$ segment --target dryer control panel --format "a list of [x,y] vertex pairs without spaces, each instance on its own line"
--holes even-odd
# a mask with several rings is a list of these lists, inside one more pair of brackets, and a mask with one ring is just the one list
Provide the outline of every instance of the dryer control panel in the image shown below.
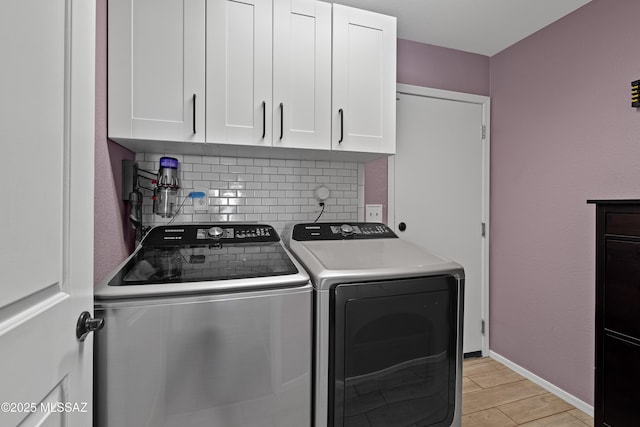
[[398,236],[388,227],[385,224],[379,223],[355,222],[353,223],[308,223],[296,224],[293,228],[292,239],[299,241],[330,240],[365,239],[398,238]]

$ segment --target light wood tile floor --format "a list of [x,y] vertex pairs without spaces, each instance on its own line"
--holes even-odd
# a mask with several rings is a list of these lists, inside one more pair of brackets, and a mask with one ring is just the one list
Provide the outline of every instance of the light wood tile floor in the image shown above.
[[462,427],[511,427],[515,426],[534,427],[585,427],[594,425],[592,417],[579,410],[498,362],[488,357],[464,360],[463,370]]

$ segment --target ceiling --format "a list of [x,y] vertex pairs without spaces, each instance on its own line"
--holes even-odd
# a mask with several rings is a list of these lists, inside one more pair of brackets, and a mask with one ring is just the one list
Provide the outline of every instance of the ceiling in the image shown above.
[[338,0],[335,2],[398,17],[398,38],[406,39],[491,56],[506,48],[591,1],[592,0]]

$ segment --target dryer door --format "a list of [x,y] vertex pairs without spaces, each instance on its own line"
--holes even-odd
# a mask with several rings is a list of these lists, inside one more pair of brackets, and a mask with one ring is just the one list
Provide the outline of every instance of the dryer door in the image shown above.
[[332,299],[332,313],[330,373],[329,425],[336,427],[359,426],[363,425],[393,427],[420,426],[450,426],[454,416],[456,389],[457,346],[459,334],[458,282],[452,275],[377,282],[338,285]]

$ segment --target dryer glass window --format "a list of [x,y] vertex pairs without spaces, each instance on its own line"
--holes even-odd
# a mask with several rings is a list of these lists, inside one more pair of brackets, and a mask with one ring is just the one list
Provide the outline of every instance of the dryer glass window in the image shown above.
[[425,278],[338,286],[335,291],[333,342],[335,350],[333,362],[333,425],[342,427],[369,426],[401,427],[414,426],[449,426],[453,417],[455,402],[456,334],[458,322],[457,305],[457,283],[453,277]]

